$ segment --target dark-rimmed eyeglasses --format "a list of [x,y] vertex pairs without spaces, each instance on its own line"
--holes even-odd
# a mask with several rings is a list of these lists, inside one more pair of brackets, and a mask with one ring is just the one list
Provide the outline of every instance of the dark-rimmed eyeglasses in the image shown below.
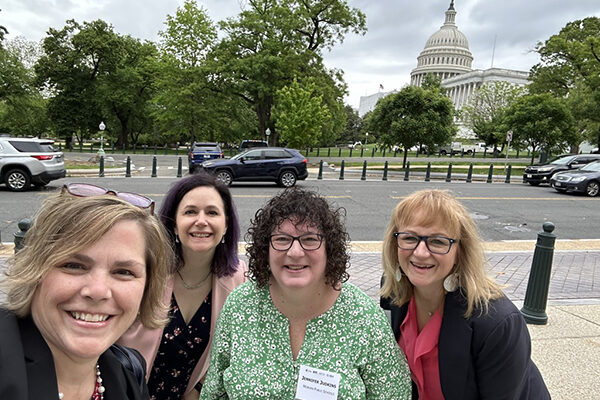
[[143,209],[149,209],[152,215],[154,212],[154,208],[155,202],[151,199],[145,196],[136,193],[128,192],[119,192],[115,190],[109,189],[94,185],[85,183],[71,183],[63,185],[62,193],[66,192],[77,197],[89,197],[107,194],[116,196],[125,201],[133,205]]
[[450,251],[453,244],[457,242],[457,240],[442,236],[422,236],[407,232],[395,232],[394,235],[398,248],[405,250],[413,250],[417,248],[421,241],[424,241],[429,252],[436,254],[446,254]]
[[293,236],[285,234],[275,234],[270,236],[270,243],[273,249],[280,251],[285,251],[289,250],[292,246],[294,241],[298,241],[301,247],[306,251],[311,251],[319,249],[321,247],[323,240],[323,236],[319,234],[309,233],[303,235],[297,236]]

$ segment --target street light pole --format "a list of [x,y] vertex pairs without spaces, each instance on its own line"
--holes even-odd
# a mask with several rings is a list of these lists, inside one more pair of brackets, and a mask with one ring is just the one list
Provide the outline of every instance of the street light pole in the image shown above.
[[366,146],[368,142],[368,138],[369,134],[367,131],[365,134],[366,138],[365,136],[365,146]]
[[269,144],[270,146],[269,139],[271,133],[271,131],[268,127],[265,132],[267,144]]
[[106,127],[103,121],[99,124],[99,128],[101,132],[101,144],[98,153],[99,156],[104,156],[105,154],[103,147],[103,141],[104,141],[103,137],[103,133]]

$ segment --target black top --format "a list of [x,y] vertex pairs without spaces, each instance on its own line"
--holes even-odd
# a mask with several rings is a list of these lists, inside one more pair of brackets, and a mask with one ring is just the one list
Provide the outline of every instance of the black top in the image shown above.
[[[12,313],[0,308],[0,399],[23,400],[56,400],[58,396],[58,387],[53,358],[50,350],[31,318],[18,318]],[[142,394],[136,378],[133,373],[125,368],[111,350],[107,350],[100,357],[98,362],[102,373],[103,385],[106,389],[104,396],[104,400],[141,400],[149,398],[147,392]],[[141,363],[145,371],[145,362],[143,358],[137,351],[133,351]]]
[[[445,400],[508,399],[522,400],[529,399],[543,400],[551,398],[539,370],[531,359],[531,342],[526,324],[521,314],[511,301],[504,297],[490,301],[488,314],[481,314],[479,309],[475,309],[469,318],[463,317],[467,307],[466,300],[459,290],[446,295],[438,346],[438,352],[441,387]],[[401,335],[400,326],[406,315],[408,307],[408,302],[401,307],[391,305],[391,323],[396,339]],[[413,384],[413,399],[419,398]]]
[[152,399],[167,400],[177,400],[181,399],[188,385],[190,377],[201,356],[205,350],[210,337],[211,309],[211,292],[207,296],[198,308],[191,320],[186,324],[177,304],[174,293],[171,301],[170,322],[168,326],[164,328],[163,334],[157,354],[153,364],[148,385]]

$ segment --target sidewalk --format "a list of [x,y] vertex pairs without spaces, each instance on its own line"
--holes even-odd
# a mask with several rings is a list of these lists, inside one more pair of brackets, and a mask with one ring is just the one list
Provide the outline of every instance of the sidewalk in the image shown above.
[[[532,356],[543,376],[553,399],[575,399],[580,400],[597,399],[600,392],[600,240],[558,240],[554,255],[547,309],[548,325],[528,325],[532,341]],[[489,265],[489,275],[505,286],[504,293],[521,309],[525,295],[536,241],[485,242]],[[377,301],[381,271],[381,242],[353,242],[349,280]],[[0,271],[4,265],[7,258],[13,251],[11,243],[0,248]],[[241,244],[240,254],[245,253]]]

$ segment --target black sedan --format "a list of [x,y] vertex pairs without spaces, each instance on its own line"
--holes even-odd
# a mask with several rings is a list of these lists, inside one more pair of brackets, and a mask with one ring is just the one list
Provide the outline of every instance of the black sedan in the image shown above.
[[553,176],[550,181],[551,186],[556,190],[560,192],[582,192],[592,197],[598,196],[600,192],[600,161],[596,161],[585,165],[579,169],[571,171],[567,171],[558,173]]
[[202,166],[205,171],[215,173],[218,179],[225,184],[229,185],[234,181],[270,181],[278,183],[281,187],[290,187],[295,185],[297,180],[302,180],[306,179],[308,175],[307,166],[307,159],[297,150],[285,148],[266,147],[264,148],[255,148],[236,155],[228,159],[221,159],[209,160],[202,163]]

